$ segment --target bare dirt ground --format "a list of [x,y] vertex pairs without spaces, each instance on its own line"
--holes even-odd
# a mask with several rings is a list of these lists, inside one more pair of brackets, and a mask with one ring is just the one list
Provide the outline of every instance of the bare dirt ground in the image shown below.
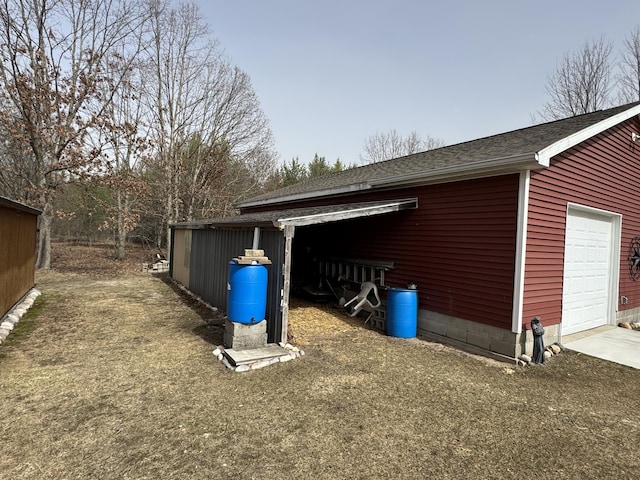
[[480,359],[435,343],[387,337],[329,307],[322,308],[298,302],[291,311],[295,341],[307,352],[303,358],[246,373],[229,372],[210,353],[222,340],[222,329],[206,324],[207,313],[163,277],[139,272],[148,252],[138,250],[125,262],[113,262],[110,249],[54,246],[53,270],[36,274],[38,287],[44,292],[7,342],[0,346],[0,443],[0,479],[199,479],[222,478],[245,479],[422,479],[509,479],[513,478],[566,479],[640,478],[638,443],[640,436],[640,371],[565,351],[543,367],[517,368]]

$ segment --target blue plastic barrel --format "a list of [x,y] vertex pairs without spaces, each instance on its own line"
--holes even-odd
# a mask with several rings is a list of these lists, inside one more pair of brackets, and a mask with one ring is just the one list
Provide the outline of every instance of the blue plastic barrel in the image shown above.
[[230,321],[245,324],[258,323],[265,319],[267,294],[267,268],[263,265],[242,265],[232,261],[230,263],[227,316]]
[[417,324],[418,302],[417,290],[413,289],[389,288],[387,292],[386,332],[388,335],[403,338],[412,338],[417,336]]

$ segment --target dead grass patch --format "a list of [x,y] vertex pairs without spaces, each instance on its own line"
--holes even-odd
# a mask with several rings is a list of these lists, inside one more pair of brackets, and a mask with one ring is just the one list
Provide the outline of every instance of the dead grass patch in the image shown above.
[[102,276],[90,271],[59,270],[54,264],[54,271],[38,273],[37,281],[44,294],[37,301],[31,330],[13,342],[0,346],[0,402],[2,406],[0,476],[13,479],[80,478],[123,479],[296,478],[442,478],[637,478],[637,440],[640,436],[640,379],[638,371],[581,355],[564,353],[544,367],[510,370],[428,342],[390,338],[362,326],[333,309],[300,304],[291,309],[296,343],[304,344],[304,358],[240,375],[227,370],[210,353],[221,340],[222,328],[207,325],[201,312],[161,278],[134,272]]

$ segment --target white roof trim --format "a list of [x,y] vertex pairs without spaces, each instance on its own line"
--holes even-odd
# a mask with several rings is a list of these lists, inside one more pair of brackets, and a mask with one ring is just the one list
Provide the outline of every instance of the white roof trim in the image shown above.
[[628,119],[640,114],[640,105],[637,105],[624,111],[566,137],[548,146],[536,153],[536,158],[539,164],[545,167],[549,167],[551,158],[556,155]]
[[498,173],[513,173],[520,171],[527,170],[538,166],[534,152],[525,154],[516,155],[485,160],[467,164],[441,168],[428,172],[422,172],[383,178],[370,181],[371,187],[380,186],[387,186],[401,184],[409,184],[419,182],[440,182],[474,178],[481,176],[485,176],[494,175]]
[[415,198],[411,199],[391,201],[385,204],[380,204],[371,206],[352,208],[346,205],[340,210],[333,212],[294,217],[290,217],[277,219],[281,226],[291,225],[296,226],[302,226],[333,222],[343,220],[389,213],[412,208],[417,208],[418,200]]

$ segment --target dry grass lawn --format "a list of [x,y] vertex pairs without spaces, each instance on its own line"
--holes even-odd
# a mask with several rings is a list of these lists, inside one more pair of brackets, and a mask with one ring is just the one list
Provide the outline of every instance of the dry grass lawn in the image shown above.
[[241,374],[226,370],[210,353],[222,340],[222,329],[205,323],[209,314],[161,277],[138,272],[140,263],[149,259],[134,256],[127,262],[112,262],[110,250],[55,246],[53,271],[37,273],[37,283],[43,294],[9,340],[0,346],[0,444],[0,479],[275,479],[286,478],[313,479],[481,479],[610,479],[640,478],[638,443],[640,439],[640,371],[565,351],[543,367],[513,368],[426,341],[394,339],[364,327],[333,309],[297,303],[291,311],[295,342],[307,352],[301,359]]

